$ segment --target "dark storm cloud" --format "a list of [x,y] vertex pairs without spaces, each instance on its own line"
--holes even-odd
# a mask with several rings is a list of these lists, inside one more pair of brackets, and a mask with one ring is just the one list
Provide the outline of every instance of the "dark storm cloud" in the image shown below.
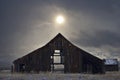
[[83,32],[80,33],[82,36],[81,35],[79,41],[78,39],[74,42],[81,44],[79,45],[94,47],[100,47],[104,45],[116,47],[120,47],[120,41],[119,43],[120,39],[120,35],[114,32],[113,32],[106,30],[98,30],[100,31],[95,31],[93,35],[86,34],[88,33],[86,32],[85,32],[81,33]]
[[110,1],[106,0],[78,0],[80,1],[76,0],[72,1],[74,0],[63,0],[65,1],[58,0],[60,1],[57,0],[58,2],[57,1],[58,5],[59,5],[69,10],[73,10],[78,11],[82,10],[83,11],[89,11],[87,12],[92,11],[93,11],[93,15],[95,11],[97,13],[98,13],[102,14],[101,13],[105,11],[105,12],[109,12],[109,13],[113,12],[113,8],[115,8],[116,6],[116,9],[118,4],[120,7],[120,1],[116,0],[108,0]]
[[119,33],[120,27],[120,22],[119,24],[120,18],[120,1],[116,0],[0,0],[0,63],[4,65],[9,64],[15,59],[22,56],[44,44],[54,37],[59,31],[58,29],[58,31],[54,28],[53,19],[56,15],[60,13],[65,15],[67,21],[66,22],[65,26],[61,31],[66,37],[72,41],[80,46],[82,46],[95,49],[96,48],[103,48],[107,45],[106,49],[110,51],[112,56],[112,52],[116,54],[114,56],[118,55],[120,46],[119,40],[120,42],[120,36],[119,38],[120,32]]

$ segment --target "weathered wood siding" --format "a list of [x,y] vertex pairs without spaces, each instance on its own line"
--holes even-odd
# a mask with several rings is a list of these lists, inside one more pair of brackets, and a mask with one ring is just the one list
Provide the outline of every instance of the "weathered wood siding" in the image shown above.
[[61,55],[64,56],[64,72],[67,73],[88,73],[86,72],[91,73],[104,73],[104,68],[103,61],[100,59],[90,54],[79,48],[75,46],[60,34],[57,35],[57,36],[44,46],[43,47],[36,50],[18,59],[13,62],[15,67],[14,70],[14,71],[19,72],[29,72],[33,71],[37,72],[44,71],[51,71],[51,58],[49,57],[53,56],[55,50],[59,50],[61,51]]

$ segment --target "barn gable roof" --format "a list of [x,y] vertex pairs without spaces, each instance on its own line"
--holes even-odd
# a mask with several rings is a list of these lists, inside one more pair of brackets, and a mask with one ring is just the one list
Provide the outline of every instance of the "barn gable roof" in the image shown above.
[[104,59],[104,64],[107,65],[117,65],[118,63],[117,59]]
[[102,60],[97,57],[89,53],[82,49],[78,47],[73,44],[68,40],[60,33],[58,33],[55,37],[42,47],[37,49],[30,53],[14,61],[13,63],[19,60],[24,57],[29,56],[29,55],[37,53],[42,49],[48,45],[54,42],[57,42],[59,40],[63,40],[68,43],[70,44],[68,45],[71,45],[80,50],[85,53],[83,55],[87,56],[85,55],[96,58],[98,60]]

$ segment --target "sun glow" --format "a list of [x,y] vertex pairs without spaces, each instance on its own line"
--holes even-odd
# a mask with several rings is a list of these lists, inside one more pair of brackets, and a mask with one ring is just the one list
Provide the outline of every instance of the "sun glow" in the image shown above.
[[60,15],[56,17],[56,22],[59,24],[65,23],[63,22],[65,21],[63,16]]

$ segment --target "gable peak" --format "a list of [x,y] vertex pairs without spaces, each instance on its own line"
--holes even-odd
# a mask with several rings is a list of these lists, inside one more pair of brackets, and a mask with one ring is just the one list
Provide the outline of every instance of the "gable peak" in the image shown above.
[[65,37],[60,33],[59,33],[55,36],[58,37]]

